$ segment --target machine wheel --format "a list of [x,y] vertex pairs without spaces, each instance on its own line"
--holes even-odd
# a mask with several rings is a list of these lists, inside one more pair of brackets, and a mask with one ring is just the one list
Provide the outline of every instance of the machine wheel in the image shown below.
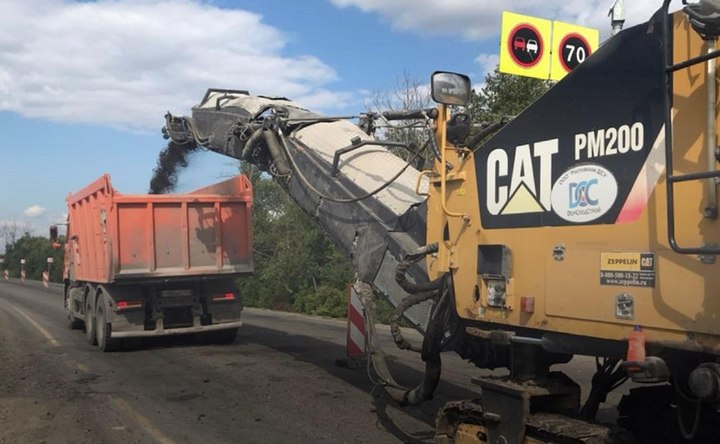
[[91,294],[87,296],[85,303],[85,330],[87,342],[91,345],[97,345],[96,326],[94,320],[93,305],[91,301],[93,297]]
[[[637,444],[629,432],[619,427],[591,423],[564,415],[540,412],[527,417],[524,443],[545,444],[554,444],[558,443],[569,444],[599,443],[608,444]],[[458,442],[473,442],[484,443],[489,442],[489,431],[495,424],[485,422],[482,407],[481,400],[450,401],[440,411],[436,420],[436,429],[435,442],[441,444],[452,444]]]
[[76,330],[81,329],[83,325],[83,321],[79,319],[72,314],[68,292],[66,287],[64,295],[64,304],[67,317],[67,326],[72,330]]
[[111,338],[111,325],[107,320],[107,315],[105,305],[105,295],[101,294],[97,300],[95,320],[97,339],[97,344],[101,351],[106,352],[117,351],[120,347],[120,340]]

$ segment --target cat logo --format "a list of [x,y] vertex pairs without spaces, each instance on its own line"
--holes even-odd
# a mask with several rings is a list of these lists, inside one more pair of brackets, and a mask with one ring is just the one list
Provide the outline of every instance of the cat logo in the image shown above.
[[559,145],[558,138],[534,143],[517,146],[512,153],[500,148],[493,150],[488,156],[486,182],[487,196],[486,203],[488,211],[491,215],[504,215],[547,212],[552,210],[552,157],[559,152]]

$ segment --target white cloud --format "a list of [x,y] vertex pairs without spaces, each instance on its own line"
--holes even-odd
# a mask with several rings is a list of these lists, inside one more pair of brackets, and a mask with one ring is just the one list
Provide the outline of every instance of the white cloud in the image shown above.
[[45,211],[45,208],[41,206],[37,205],[33,205],[24,210],[24,213],[27,217],[34,218],[41,216]]
[[[615,0],[525,0],[519,2],[465,0],[331,0],[337,7],[355,7],[365,12],[377,13],[384,19],[400,30],[408,30],[424,33],[458,35],[472,40],[489,38],[500,34],[501,16],[503,10],[597,28],[602,36],[609,35],[610,27],[608,12]],[[641,23],[648,20],[661,4],[658,0],[635,0],[623,2],[626,13],[626,26]]]
[[63,224],[67,223],[68,213],[62,213],[60,214],[56,214],[49,218],[50,222],[53,224]]
[[492,73],[495,69],[499,62],[499,54],[479,54],[474,61],[480,68],[481,79],[484,79],[486,75]]
[[[282,53],[287,40],[281,31],[264,23],[260,15],[236,9],[223,9],[199,0],[102,0],[78,3],[65,0],[2,0],[3,12],[0,17],[0,110],[15,111],[25,116],[51,119],[59,121],[107,124],[130,129],[155,129],[162,124],[162,117],[166,110],[185,112],[202,97],[207,87],[222,87],[249,90],[253,93],[280,95],[333,106],[325,85],[336,78],[335,70],[313,56],[288,56]],[[340,95],[333,100],[345,101],[349,99]]]

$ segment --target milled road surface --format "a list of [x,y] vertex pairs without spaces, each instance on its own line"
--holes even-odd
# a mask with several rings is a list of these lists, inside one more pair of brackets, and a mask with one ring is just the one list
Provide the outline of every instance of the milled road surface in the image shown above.
[[[224,443],[327,442],[369,443],[432,442],[436,412],[446,401],[476,397],[478,393],[469,380],[484,373],[450,353],[443,356],[443,378],[434,400],[418,407],[397,407],[368,378],[365,369],[351,370],[335,366],[335,360],[345,355],[345,322],[248,308],[243,313],[245,323],[233,345],[205,345],[197,336],[173,337],[136,341],[124,352],[102,353],[87,344],[83,333],[66,328],[60,287],[43,288],[39,283],[0,282],[0,443],[152,443]],[[392,368],[398,380],[413,386],[421,379],[423,367],[418,355],[395,350],[386,328],[381,328]],[[587,360],[575,361],[564,369],[571,376],[588,382],[592,368]],[[603,413],[612,415],[612,406],[604,406]]]

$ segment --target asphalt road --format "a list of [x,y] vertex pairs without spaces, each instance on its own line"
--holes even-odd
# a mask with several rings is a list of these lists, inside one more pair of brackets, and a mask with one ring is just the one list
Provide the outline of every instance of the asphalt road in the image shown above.
[[[432,442],[436,412],[446,401],[476,397],[478,392],[469,380],[484,373],[450,353],[443,356],[443,379],[432,401],[417,407],[397,407],[369,379],[364,369],[352,370],[335,366],[335,360],[345,355],[345,322],[255,309],[244,310],[244,325],[233,345],[206,345],[194,336],[138,340],[121,352],[102,353],[87,344],[83,333],[66,328],[60,287],[43,288],[39,283],[1,282],[0,287],[0,443],[32,442],[61,443],[150,443],[197,442],[208,443],[341,442],[361,443]],[[387,328],[382,328],[385,347],[389,353],[391,367],[398,380],[414,386],[421,378],[422,363],[416,354],[395,350]],[[575,359],[564,371],[581,382],[585,391],[591,374],[591,361]],[[600,417],[613,416],[614,406],[605,404]],[[612,405],[620,398],[616,396],[609,399]]]

